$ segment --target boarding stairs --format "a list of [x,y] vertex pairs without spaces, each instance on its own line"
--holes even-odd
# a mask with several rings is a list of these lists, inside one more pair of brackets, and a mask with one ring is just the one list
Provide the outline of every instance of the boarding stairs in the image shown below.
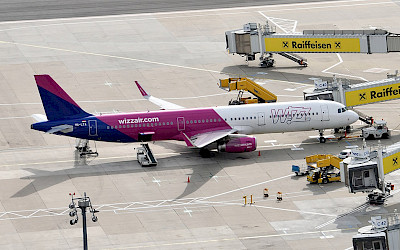
[[147,154],[152,165],[153,164],[157,164],[157,161],[154,156],[148,144],[146,143],[141,145],[144,147]]
[[141,166],[156,166],[158,162],[156,159],[149,146],[148,143],[141,143],[141,148],[140,146],[137,150],[137,159]]
[[292,53],[282,52],[280,52],[276,54],[278,54],[284,57],[297,63],[302,66],[307,67],[307,59],[304,58],[296,54]]

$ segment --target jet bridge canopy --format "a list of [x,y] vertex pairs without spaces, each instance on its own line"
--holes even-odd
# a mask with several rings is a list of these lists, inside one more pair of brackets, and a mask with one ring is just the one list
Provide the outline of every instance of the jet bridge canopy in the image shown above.
[[320,99],[327,99],[332,98],[331,100],[341,103],[348,107],[351,107],[392,100],[400,98],[400,77],[395,77],[376,81],[366,82],[355,84],[351,84],[335,79],[329,83],[320,79],[314,79],[315,86],[314,89],[307,89],[303,91],[304,97],[305,100]]
[[[238,54],[246,56],[247,60],[255,60],[256,53],[261,53],[260,61],[265,62],[270,61],[273,53],[279,54],[304,66],[308,66],[304,59],[292,53],[365,53],[369,54],[374,53],[400,52],[400,35],[391,33],[385,30],[380,29],[370,30],[304,30],[303,33],[278,34],[267,22],[265,26],[255,23],[249,23],[244,25],[243,29],[232,30],[225,32],[227,49],[230,54]],[[269,56],[264,57],[265,53]],[[273,63],[268,65],[272,66]]]

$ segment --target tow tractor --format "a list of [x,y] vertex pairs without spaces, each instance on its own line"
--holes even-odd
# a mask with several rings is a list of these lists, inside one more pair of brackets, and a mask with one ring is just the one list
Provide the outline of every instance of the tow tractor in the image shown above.
[[362,137],[366,139],[378,139],[382,138],[385,139],[389,138],[390,134],[390,132],[387,126],[387,125],[386,121],[382,120],[377,120],[379,121],[373,121],[373,125],[369,127],[365,128],[362,129]]

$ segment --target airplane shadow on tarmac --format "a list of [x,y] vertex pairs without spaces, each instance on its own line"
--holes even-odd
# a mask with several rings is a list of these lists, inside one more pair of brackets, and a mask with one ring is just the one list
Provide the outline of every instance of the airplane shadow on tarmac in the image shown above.
[[[221,153],[215,152],[214,157],[208,158],[201,158],[199,154],[199,150],[192,150],[185,148],[185,152],[178,155],[174,155],[164,158],[159,158],[159,164],[155,167],[141,167],[135,159],[123,161],[117,161],[110,163],[97,163],[93,157],[81,157],[74,155],[75,159],[72,168],[53,171],[42,170],[33,168],[26,168],[22,169],[34,174],[20,179],[26,179],[31,181],[28,185],[13,195],[11,198],[24,197],[71,179],[78,177],[99,176],[111,174],[120,174],[150,172],[156,172],[162,170],[187,169],[192,169],[190,176],[190,182],[182,193],[175,199],[180,199],[189,195],[197,190],[215,176],[226,167],[235,166],[241,166],[256,163],[261,163],[276,162],[281,160],[272,156],[279,154],[286,154],[285,151],[290,149],[286,148],[261,150],[262,157],[258,157],[258,151],[246,153]],[[123,169],[123,170],[112,171],[113,167]]]
[[[200,157],[199,150],[195,150],[187,149],[184,145],[174,144],[171,142],[157,142],[157,144],[169,148],[170,146],[175,150],[182,153],[159,159],[159,164],[155,167],[147,167],[143,168],[137,163],[135,159],[124,161],[118,161],[110,163],[97,163],[94,157],[80,157],[74,152],[73,168],[54,171],[49,171],[31,168],[23,168],[34,175],[20,178],[32,180],[29,184],[12,196],[11,198],[27,196],[39,191],[77,177],[90,176],[99,176],[111,174],[119,174],[149,172],[156,172],[161,170],[188,169],[193,169],[190,175],[190,180],[182,194],[175,198],[175,200],[185,198],[202,187],[202,186],[227,167],[243,166],[257,163],[261,164],[266,163],[276,163],[274,164],[263,164],[267,173],[270,168],[283,167],[276,162],[285,161],[303,161],[305,156],[310,154],[307,145],[315,145],[319,144],[316,139],[308,138],[302,141],[301,147],[306,148],[300,153],[294,153],[289,156],[287,152],[291,152],[290,146],[286,146],[281,148],[262,148],[252,152],[246,153],[218,153],[217,151],[213,157],[204,159]],[[308,184],[305,190],[309,190],[315,194],[320,194],[333,191],[344,186],[341,182],[324,185],[312,184]],[[386,145],[390,145],[400,140],[400,135],[396,135],[387,140],[382,140],[382,144]],[[337,144],[338,141],[328,141],[323,146],[323,151],[314,153],[322,153],[329,150],[327,147],[332,143]],[[367,145],[378,145],[377,139],[371,141],[367,141]],[[362,140],[355,140],[351,144],[362,145]],[[301,177],[293,176],[292,179],[304,179],[300,181],[306,181],[305,176]],[[123,170],[112,171],[113,168],[122,168]],[[340,142],[347,144],[346,139]],[[285,168],[291,168],[288,164]],[[275,157],[279,155],[284,157]]]
[[[221,153],[215,152],[214,156],[210,158],[201,158],[199,154],[199,150],[191,150],[182,145],[174,144],[170,142],[162,142],[161,144],[166,147],[173,146],[174,150],[182,153],[159,159],[159,164],[155,167],[147,167],[143,168],[137,163],[135,159],[123,161],[117,161],[109,163],[98,163],[95,157],[89,156],[85,157],[81,157],[75,151],[73,155],[74,159],[72,168],[52,171],[29,168],[22,169],[32,173],[33,175],[20,178],[31,180],[29,184],[12,196],[11,198],[28,196],[36,192],[58,184],[73,178],[85,176],[98,176],[110,174],[120,174],[146,172],[154,172],[162,170],[186,169],[191,168],[190,180],[183,193],[174,199],[181,199],[191,194],[200,188],[209,181],[226,167],[248,165],[258,163],[275,163],[281,161],[294,160],[303,160],[307,153],[294,154],[289,157],[287,151],[291,151],[290,147],[260,149],[249,153]],[[301,143],[307,143],[318,144],[314,139],[307,139]],[[270,168],[274,168],[274,164],[266,164],[266,171]],[[337,142],[326,142],[327,147],[331,143]],[[283,155],[283,158],[276,157],[276,155]],[[124,170],[111,170],[114,168]],[[284,166],[288,168],[291,166]]]

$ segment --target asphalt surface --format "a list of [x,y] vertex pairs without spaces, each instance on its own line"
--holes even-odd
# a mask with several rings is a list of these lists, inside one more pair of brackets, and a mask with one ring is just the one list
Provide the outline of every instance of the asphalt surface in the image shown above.
[[[91,221],[91,214],[87,213],[88,241],[90,249],[304,249],[351,249],[353,235],[375,215],[387,216],[400,209],[400,193],[397,188],[384,206],[370,206],[365,203],[366,193],[351,194],[342,182],[317,185],[308,184],[305,176],[295,176],[291,171],[291,165],[305,165],[304,156],[316,154],[337,154],[348,146],[362,145],[361,139],[330,140],[322,146],[317,140],[318,132],[314,131],[257,135],[257,151],[240,154],[216,153],[213,158],[201,158],[196,150],[188,149],[184,142],[164,141],[149,144],[158,161],[157,167],[143,168],[137,162],[135,149],[139,144],[91,143],[92,150],[98,151],[99,157],[80,157],[73,138],[42,133],[30,129],[33,114],[45,114],[33,74],[50,74],[85,111],[101,114],[160,109],[145,100],[133,83],[137,79],[148,93],[188,108],[221,106],[237,96],[237,92],[226,92],[216,86],[219,79],[241,76],[250,77],[278,96],[279,102],[302,100],[304,89],[313,86],[312,77],[332,79],[332,75],[358,80],[379,80],[394,72],[400,64],[398,53],[380,54],[306,54],[309,67],[302,67],[282,57],[276,57],[276,67],[264,69],[258,67],[258,61],[246,63],[243,57],[226,53],[224,31],[242,27],[245,22],[264,22],[267,17],[288,30],[323,29],[360,29],[371,26],[378,26],[399,34],[400,6],[386,0],[343,1],[296,5],[178,13],[102,17],[94,18],[0,23],[0,249],[32,250],[55,249],[82,249],[82,218],[80,214],[78,223],[71,227],[68,206],[71,200],[70,192],[81,198],[85,191],[99,212],[97,222]],[[390,139],[380,140],[384,146],[400,141],[400,99],[357,107],[361,112],[386,121],[393,131]],[[398,171],[386,176],[385,180],[399,187],[400,177]],[[83,5],[74,10],[59,4],[52,7],[60,12],[77,12]],[[7,5],[2,4],[0,17],[24,14],[5,10]],[[44,18],[52,13],[44,8],[36,18]],[[281,192],[284,200],[277,202],[276,193]],[[264,198],[263,191],[267,187],[270,197]],[[244,204],[244,195],[249,203],[252,195],[253,204]],[[368,141],[368,146],[377,145],[378,141]],[[357,123],[352,125],[356,129],[363,125]]]
[[0,21],[8,21],[31,20],[43,19],[64,18],[127,14],[149,13],[162,12],[193,10],[198,10],[222,8],[258,6],[299,3],[314,2],[322,2],[318,0],[271,0],[267,1],[263,0],[220,0],[216,1],[212,0],[204,0],[200,1],[192,0],[171,0],[167,1],[161,0],[116,0],[112,1],[98,0],[90,0],[82,1],[78,0],[64,1],[38,0],[33,1],[27,0],[9,0],[5,1],[0,1],[1,6],[0,11]]

